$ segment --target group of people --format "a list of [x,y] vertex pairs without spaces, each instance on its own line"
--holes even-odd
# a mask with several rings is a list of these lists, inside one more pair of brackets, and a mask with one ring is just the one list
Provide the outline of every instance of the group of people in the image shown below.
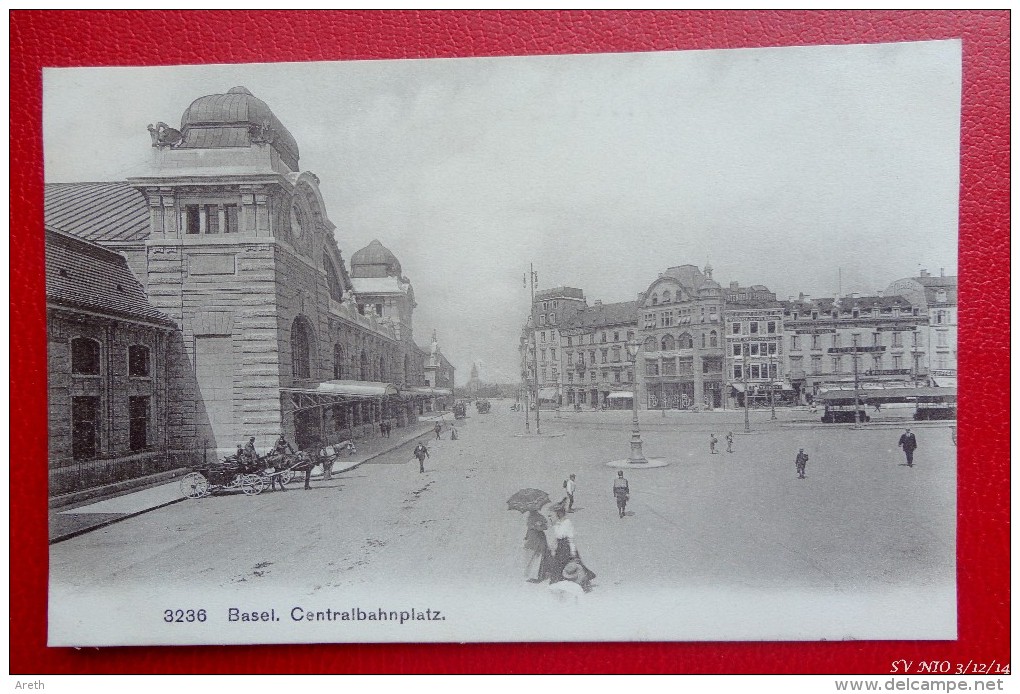
[[[569,581],[576,583],[587,593],[592,589],[591,582],[597,576],[583,562],[578,553],[574,525],[567,515],[574,512],[574,499],[577,487],[575,474],[570,474],[563,484],[565,495],[561,501],[529,512],[524,545],[526,556],[526,578],[531,583]],[[616,501],[619,519],[625,518],[630,491],[629,483],[621,469],[613,481],[612,492]]]
[[568,500],[566,499],[547,507],[548,515],[539,510],[529,511],[527,519],[527,529],[524,546],[527,554],[527,580],[531,583],[569,581],[578,584],[585,593],[592,589],[591,582],[597,576],[581,560],[577,547],[573,523],[567,516],[568,512],[567,508]]
[[[914,451],[918,448],[916,436],[908,427],[898,440],[898,447],[902,448],[906,459],[906,467],[913,467],[913,461]],[[795,459],[795,467],[798,479],[805,479],[806,465],[810,458],[801,447]]]
[[[710,435],[709,445],[711,454],[718,454],[716,447],[719,441],[714,433]],[[728,453],[733,453],[733,432],[729,431],[726,435],[725,439],[727,444],[726,451]]]

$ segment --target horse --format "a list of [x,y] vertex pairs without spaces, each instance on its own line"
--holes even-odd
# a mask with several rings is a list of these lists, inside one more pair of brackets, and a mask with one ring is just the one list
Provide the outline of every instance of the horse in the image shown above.
[[342,454],[356,454],[357,450],[352,440],[346,440],[332,446],[332,454],[324,447],[313,453],[306,451],[301,451],[296,455],[297,463],[289,462],[288,468],[296,472],[305,472],[305,478],[304,489],[310,489],[310,480],[313,469],[321,465],[323,470],[323,481],[331,481],[332,469],[334,464]]

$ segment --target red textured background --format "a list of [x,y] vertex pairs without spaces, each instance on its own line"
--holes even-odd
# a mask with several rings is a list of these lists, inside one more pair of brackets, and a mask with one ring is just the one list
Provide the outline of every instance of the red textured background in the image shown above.
[[[501,672],[888,673],[892,659],[1009,662],[1009,81],[1009,12],[778,12],[774,11],[552,12],[207,12],[15,12],[10,14],[11,278],[11,467],[18,484],[11,484],[10,669],[12,673],[373,672]],[[49,66],[95,66],[518,55],[890,42],[950,38],[963,39],[963,91],[960,223],[960,378],[958,533],[959,641],[935,642],[389,645],[58,649],[46,648],[47,577],[45,320],[42,215],[43,186],[41,68]]]

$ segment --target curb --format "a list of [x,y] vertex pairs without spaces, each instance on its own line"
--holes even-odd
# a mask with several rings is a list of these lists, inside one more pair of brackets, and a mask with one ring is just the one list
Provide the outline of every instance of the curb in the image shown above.
[[85,527],[69,532],[51,537],[48,543],[50,545],[76,537],[108,526],[121,521],[141,515],[150,511],[175,504],[185,500],[185,496],[162,504],[113,518],[109,518],[99,523]]

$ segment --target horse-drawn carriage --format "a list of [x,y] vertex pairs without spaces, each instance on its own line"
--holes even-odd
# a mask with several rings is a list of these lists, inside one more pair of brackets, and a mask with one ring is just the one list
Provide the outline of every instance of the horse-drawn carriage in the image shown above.
[[305,472],[305,489],[309,488],[311,474],[314,469],[321,468],[324,479],[329,480],[335,462],[345,453],[357,453],[353,441],[344,441],[332,447],[332,452],[324,448],[314,452],[302,451],[295,453],[282,453],[274,452],[262,457],[253,458],[241,452],[227,457],[221,462],[193,471],[181,479],[180,486],[182,494],[187,498],[199,498],[218,493],[239,491],[249,496],[257,495],[278,481],[282,487],[294,479],[298,472]]
[[484,414],[489,412],[491,408],[491,403],[487,400],[476,400],[475,404],[478,414]]
[[456,403],[453,407],[453,412],[455,419],[465,419],[467,416],[467,411],[465,403]]

